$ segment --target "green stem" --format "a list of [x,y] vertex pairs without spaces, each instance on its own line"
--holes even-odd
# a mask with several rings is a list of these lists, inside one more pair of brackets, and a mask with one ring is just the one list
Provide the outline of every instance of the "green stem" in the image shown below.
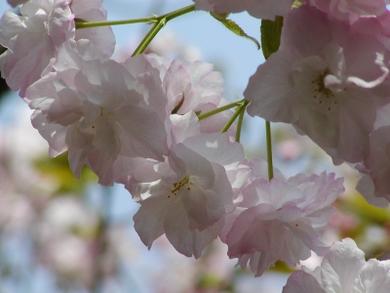
[[157,17],[155,22],[153,26],[141,42],[132,55],[133,57],[141,54],[144,52],[151,42],[162,28],[166,25],[166,23],[173,19],[191,12],[195,10],[195,5],[190,5],[185,7],[184,7],[174,11],[168,13],[161,16]]
[[113,21],[92,21],[76,20],[76,29],[81,29],[106,26],[121,25],[141,23],[156,23],[160,21],[160,20],[164,18],[168,21],[172,19],[180,16],[195,10],[195,5],[191,5],[179,9],[161,16],[155,16],[140,18],[123,20]]
[[155,23],[151,29],[144,38],[133,53],[132,56],[132,57],[137,56],[143,53],[147,48],[151,42],[162,28],[164,27],[166,23],[166,19],[164,18],[162,19],[161,19],[156,23]]
[[236,132],[236,142],[240,142],[242,129],[243,125],[243,123],[246,107],[248,103],[248,101],[244,101],[244,107],[243,105],[238,119],[238,122]]
[[266,121],[265,126],[266,124],[266,136],[267,152],[268,170],[268,176],[269,180],[272,180],[273,176],[274,178],[273,165],[272,144],[271,125],[272,124],[268,121]]
[[228,131],[232,125],[240,115],[243,110],[246,106],[247,105],[244,101],[244,103],[241,102],[239,106],[237,108],[234,114],[233,115],[226,124],[223,128],[221,132],[224,133]]
[[85,21],[76,21],[76,29],[81,29],[97,27],[109,26],[120,25],[132,24],[141,23],[154,23],[158,22],[158,17],[156,16],[151,16],[153,17],[149,17],[134,19],[123,20],[113,21],[97,21],[93,22]]
[[[267,60],[271,55],[279,50],[281,40],[281,36],[284,22],[283,17],[276,17],[274,21],[268,20],[262,20],[261,25],[261,42],[263,54]],[[267,160],[268,162],[268,176],[270,181],[274,177],[273,166],[272,147],[271,124],[269,121],[266,121]]]
[[173,19],[186,14],[194,11],[195,9],[195,5],[193,4],[179,9],[168,13],[160,17],[161,18],[166,18],[168,22],[169,21]]
[[234,102],[233,102],[226,105],[212,110],[207,112],[198,114],[198,117],[199,121],[205,120],[206,119],[210,117],[235,107],[240,106],[242,102],[242,100]]

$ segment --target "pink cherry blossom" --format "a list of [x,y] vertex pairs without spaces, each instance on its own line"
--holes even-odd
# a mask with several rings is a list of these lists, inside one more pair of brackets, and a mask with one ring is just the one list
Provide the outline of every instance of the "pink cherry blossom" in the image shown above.
[[[167,111],[172,114],[182,115],[190,112],[203,113],[225,105],[228,103],[223,97],[224,91],[224,83],[221,73],[216,71],[212,64],[200,61],[188,62],[177,59],[172,60],[158,56],[154,54],[145,55],[151,64],[160,71],[160,76],[163,81],[165,94],[168,100]],[[233,114],[232,110],[228,110],[201,121],[200,124],[201,131],[206,133],[219,132],[224,126]],[[228,133],[234,133],[236,127],[231,127]]]
[[174,60],[169,67],[164,77],[164,86],[166,90],[168,98],[169,108],[173,113],[183,114],[192,111],[201,111],[209,109],[208,105],[217,106],[223,97],[223,79],[220,73],[214,70],[211,64],[198,61],[193,63],[186,63],[178,60]]
[[283,16],[287,14],[290,10],[293,4],[293,0],[239,0],[241,1],[233,0],[194,0],[198,9],[220,13],[232,13],[246,11],[253,16],[259,18],[264,19],[268,19],[273,20],[277,16]]
[[293,124],[298,131],[307,135],[331,155],[336,164],[343,161],[356,162],[362,161],[368,147],[368,135],[373,130],[377,109],[388,100],[387,90],[389,72],[386,47],[373,36],[352,32],[347,24],[328,19],[325,14],[313,8],[305,6],[295,10],[286,18],[282,38],[281,48],[264,63],[251,78],[244,96],[252,102],[248,108],[249,115],[256,115],[275,122],[284,122]]
[[327,13],[333,17],[340,20],[345,20],[351,22],[355,21],[362,17],[372,17],[379,16],[383,14],[387,11],[386,6],[386,2],[383,0],[371,0],[369,1],[363,0],[307,0],[310,4]]
[[327,224],[327,220],[331,211],[331,205],[339,194],[343,192],[342,179],[335,179],[334,174],[323,174],[307,176],[301,175],[286,179],[279,175],[270,182],[260,179],[253,181],[244,193],[253,203],[246,208],[242,208],[238,210],[236,218],[230,225],[229,231],[223,239],[227,244],[229,248],[228,254],[230,258],[238,258],[241,267],[248,267],[258,276],[260,275],[279,259],[292,266],[309,257],[312,250],[322,255],[327,245],[322,238],[322,233]]
[[[158,180],[161,176],[160,172],[164,172],[166,165],[157,160],[148,158],[148,159],[139,157],[137,158],[132,158],[121,156],[115,161],[113,168],[114,173],[113,177],[116,183],[122,183],[136,200],[145,199],[145,195],[143,192],[142,187],[144,182],[150,182]],[[174,114],[170,115],[170,121],[169,126],[170,132],[168,136],[168,146],[171,147],[186,140],[188,138],[196,136],[201,134],[200,128],[200,124],[196,115],[193,111],[182,115]]]
[[340,292],[357,293],[385,293],[390,291],[390,261],[379,261],[375,259],[371,259],[366,262],[364,256],[364,252],[360,250],[352,239],[348,238],[334,244],[324,258],[320,266],[313,271],[305,268],[292,274],[283,290],[283,293],[311,293],[315,292],[322,293]]
[[74,19],[78,17],[83,17],[84,19],[101,20],[105,19],[105,13],[101,6],[101,1],[83,1],[57,0],[53,1],[47,0],[31,0],[20,6],[20,16],[11,11],[6,11],[0,21],[0,44],[8,49],[0,56],[0,69],[9,86],[14,90],[20,90],[20,95],[24,96],[26,90],[29,86],[40,78],[43,72],[53,59],[57,59],[57,53],[63,44],[74,39],[87,39],[91,41],[95,47],[101,50],[101,56],[106,58],[112,55],[115,41],[111,30],[107,28],[99,29],[89,29],[75,33],[75,26]]
[[360,18],[355,22],[353,24],[352,29],[362,33],[368,34],[374,36],[390,51],[390,11],[387,10],[385,13],[378,17],[370,17]]
[[[52,156],[67,150],[69,159],[70,165],[75,174],[79,175],[82,167],[86,164],[98,174],[100,183],[112,185],[114,173],[113,169],[115,161],[121,156],[133,158],[138,157],[151,158],[162,160],[167,151],[166,117],[164,117],[164,109],[157,106],[166,104],[164,95],[155,95],[149,89],[147,82],[131,74],[127,66],[131,66],[131,61],[124,65],[111,60],[104,61],[96,60],[90,60],[79,64],[81,69],[76,73],[72,71],[73,79],[69,77],[67,71],[62,72],[50,73],[30,87],[27,93],[29,105],[35,112],[32,119],[33,125],[49,143]],[[144,75],[160,75],[151,65],[149,73]],[[134,64],[139,61],[135,57]]]
[[187,256],[200,257],[202,251],[207,244],[217,237],[220,228],[224,220],[224,216],[233,209],[233,190],[226,173],[225,166],[235,163],[243,159],[243,151],[239,144],[230,142],[228,135],[212,134],[206,134],[190,138],[172,147],[167,162],[162,166],[156,168],[156,172],[160,174],[160,179],[139,185],[146,198],[140,201],[141,206],[134,218],[136,229],[142,241],[150,248],[155,239],[165,233],[168,239],[179,252]]
[[[221,73],[215,71],[213,65],[208,63],[199,61],[191,62],[185,62],[176,59],[170,63],[166,70],[161,70],[165,89],[168,100],[168,111],[174,114],[184,114],[190,112],[206,112],[228,103],[223,97],[224,91],[224,85]],[[217,132],[221,130],[228,120],[232,113],[231,111],[226,111],[200,122],[201,128],[203,132]],[[161,65],[160,68],[163,68],[167,65]]]
[[[390,185],[389,181],[390,171],[390,125],[380,127],[370,134],[370,142],[368,155],[365,160],[365,168],[362,173],[366,173],[366,177],[363,177],[358,186],[359,191],[368,198],[370,202],[382,205],[377,201],[381,198],[386,199],[390,203]],[[375,200],[374,196],[381,197]]]
[[69,1],[36,1],[32,0],[20,7],[20,16],[10,11],[5,12],[1,19],[0,28],[0,44],[8,49],[0,58],[0,65],[2,77],[6,79],[9,86],[14,90],[20,89],[22,97],[27,87],[40,78],[42,72],[49,63],[51,58],[55,56],[56,48],[67,40],[73,38],[74,34],[74,30],[73,15],[69,6]]
[[[75,40],[81,40],[85,39],[90,41],[97,51],[101,53],[103,58],[107,58],[111,57],[114,51],[115,47],[115,37],[111,28],[112,27],[101,27],[97,28],[79,29],[76,31]],[[76,19],[81,19],[87,21],[103,21],[107,19],[107,13],[103,6],[103,0],[72,0],[70,7]]]

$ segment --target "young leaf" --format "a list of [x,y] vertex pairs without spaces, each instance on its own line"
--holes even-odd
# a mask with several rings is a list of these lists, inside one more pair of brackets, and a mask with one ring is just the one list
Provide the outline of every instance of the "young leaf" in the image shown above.
[[279,49],[282,29],[283,25],[283,18],[281,17],[275,17],[277,18],[273,21],[267,20],[262,20],[261,27],[261,43],[264,57],[267,59],[270,55],[274,53]]
[[225,27],[235,34],[239,36],[247,39],[253,42],[254,42],[258,49],[260,49],[260,45],[257,39],[253,37],[248,35],[239,25],[232,20],[227,18],[228,15],[224,15],[211,12],[210,14],[217,20],[222,23]]

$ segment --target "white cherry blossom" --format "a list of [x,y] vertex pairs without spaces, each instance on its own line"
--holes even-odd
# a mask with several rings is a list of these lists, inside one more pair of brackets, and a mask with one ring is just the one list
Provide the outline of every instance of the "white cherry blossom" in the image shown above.
[[223,222],[225,215],[233,209],[233,190],[226,173],[225,166],[243,160],[243,153],[240,144],[230,142],[227,135],[213,134],[202,134],[188,139],[172,147],[167,162],[155,170],[160,174],[160,178],[152,182],[145,182],[139,187],[145,199],[140,201],[141,206],[134,218],[136,229],[142,241],[150,248],[154,240],[165,233],[166,237],[179,252],[187,256],[200,257],[202,251],[209,242],[216,238]]
[[72,40],[89,40],[95,48],[100,50],[100,58],[106,58],[111,56],[114,49],[115,41],[111,28],[96,28],[75,32],[75,18],[80,17],[87,20],[105,20],[105,12],[101,6],[101,0],[87,1],[77,0],[73,1],[67,0],[31,0],[20,6],[20,15],[10,11],[6,11],[0,21],[0,44],[7,49],[0,57],[0,67],[1,73],[12,90],[20,90],[20,95],[24,97],[26,89],[33,83],[38,80],[51,62],[56,59],[61,46]]
[[313,271],[305,268],[292,274],[283,290],[283,293],[342,293],[346,292],[351,293],[385,293],[390,291],[390,261],[379,261],[375,259],[371,259],[366,262],[364,256],[364,252],[360,250],[352,239],[348,238],[334,244],[324,258],[320,266]]
[[[103,61],[95,60],[80,62],[80,69],[75,72],[73,68],[69,71],[50,73],[30,87],[27,94],[30,107],[35,110],[32,120],[34,126],[49,143],[52,156],[67,150],[71,168],[77,176],[85,164],[89,166],[98,174],[100,182],[104,184],[112,184],[114,173],[114,162],[121,156],[132,158],[139,157],[161,160],[168,150],[165,109],[157,106],[166,104],[163,94],[155,95],[151,87],[147,85],[148,80],[143,80],[131,74],[127,67],[132,63],[121,64],[111,60]],[[150,66],[150,70],[148,74],[144,72],[143,76],[159,75],[159,72]],[[134,67],[139,60],[142,56],[134,59]]]
[[253,16],[259,18],[273,20],[277,16],[283,16],[287,14],[290,10],[293,4],[293,0],[239,0],[241,1],[233,0],[194,0],[198,9],[199,9],[221,13],[234,13],[239,12],[246,11]]

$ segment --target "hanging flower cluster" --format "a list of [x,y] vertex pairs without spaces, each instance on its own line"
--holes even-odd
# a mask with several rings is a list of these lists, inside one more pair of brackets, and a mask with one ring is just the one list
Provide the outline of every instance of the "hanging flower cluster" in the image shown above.
[[316,292],[320,293],[333,292],[343,292],[370,293],[387,292],[390,287],[390,261],[379,261],[375,259],[365,260],[363,251],[360,250],[352,239],[347,238],[334,244],[324,258],[320,266],[313,271],[305,267],[301,270],[293,273],[284,288],[283,293],[308,292]]
[[[126,21],[108,22],[101,0],[29,0],[8,2],[19,8],[5,12],[0,22],[0,44],[7,49],[0,57],[1,74],[11,88],[19,93],[33,111],[32,124],[48,142],[51,156],[67,153],[70,167],[77,177],[85,165],[95,172],[103,185],[122,183],[141,206],[134,217],[134,226],[142,241],[150,248],[155,240],[164,234],[179,253],[198,258],[209,243],[218,238],[228,246],[228,257],[237,258],[241,267],[249,267],[258,277],[280,259],[293,267],[308,258],[312,251],[325,256],[321,269],[321,279],[314,273],[295,272],[285,288],[286,292],[335,292],[344,285],[327,283],[335,273],[342,282],[347,282],[332,261],[335,253],[348,260],[357,248],[348,240],[329,248],[331,244],[323,237],[335,199],[344,191],[343,180],[332,174],[300,174],[286,179],[279,170],[273,170],[272,161],[248,160],[239,141],[245,111],[270,121],[291,123],[300,133],[307,135],[328,153],[336,164],[348,162],[364,174],[358,188],[370,198],[381,197],[381,203],[390,200],[390,108],[389,81],[390,17],[384,1],[288,0],[197,0],[195,4],[161,16]],[[229,13],[245,11],[274,25],[283,23],[282,35],[270,35],[276,40],[280,39],[280,47],[266,52],[267,33],[263,35],[263,50],[267,59],[250,79],[242,101],[228,103],[223,96],[223,79],[211,64],[199,62],[191,63],[143,54],[152,39],[167,22],[197,9],[209,11],[223,23]],[[152,24],[152,28],[131,57],[119,62],[112,58],[115,40],[109,25],[144,22]],[[352,280],[362,280],[379,269],[384,286],[389,289],[390,263],[369,262],[363,265],[359,252],[359,261],[350,268],[357,271]],[[360,283],[347,292],[370,292],[358,287],[368,285]]]

